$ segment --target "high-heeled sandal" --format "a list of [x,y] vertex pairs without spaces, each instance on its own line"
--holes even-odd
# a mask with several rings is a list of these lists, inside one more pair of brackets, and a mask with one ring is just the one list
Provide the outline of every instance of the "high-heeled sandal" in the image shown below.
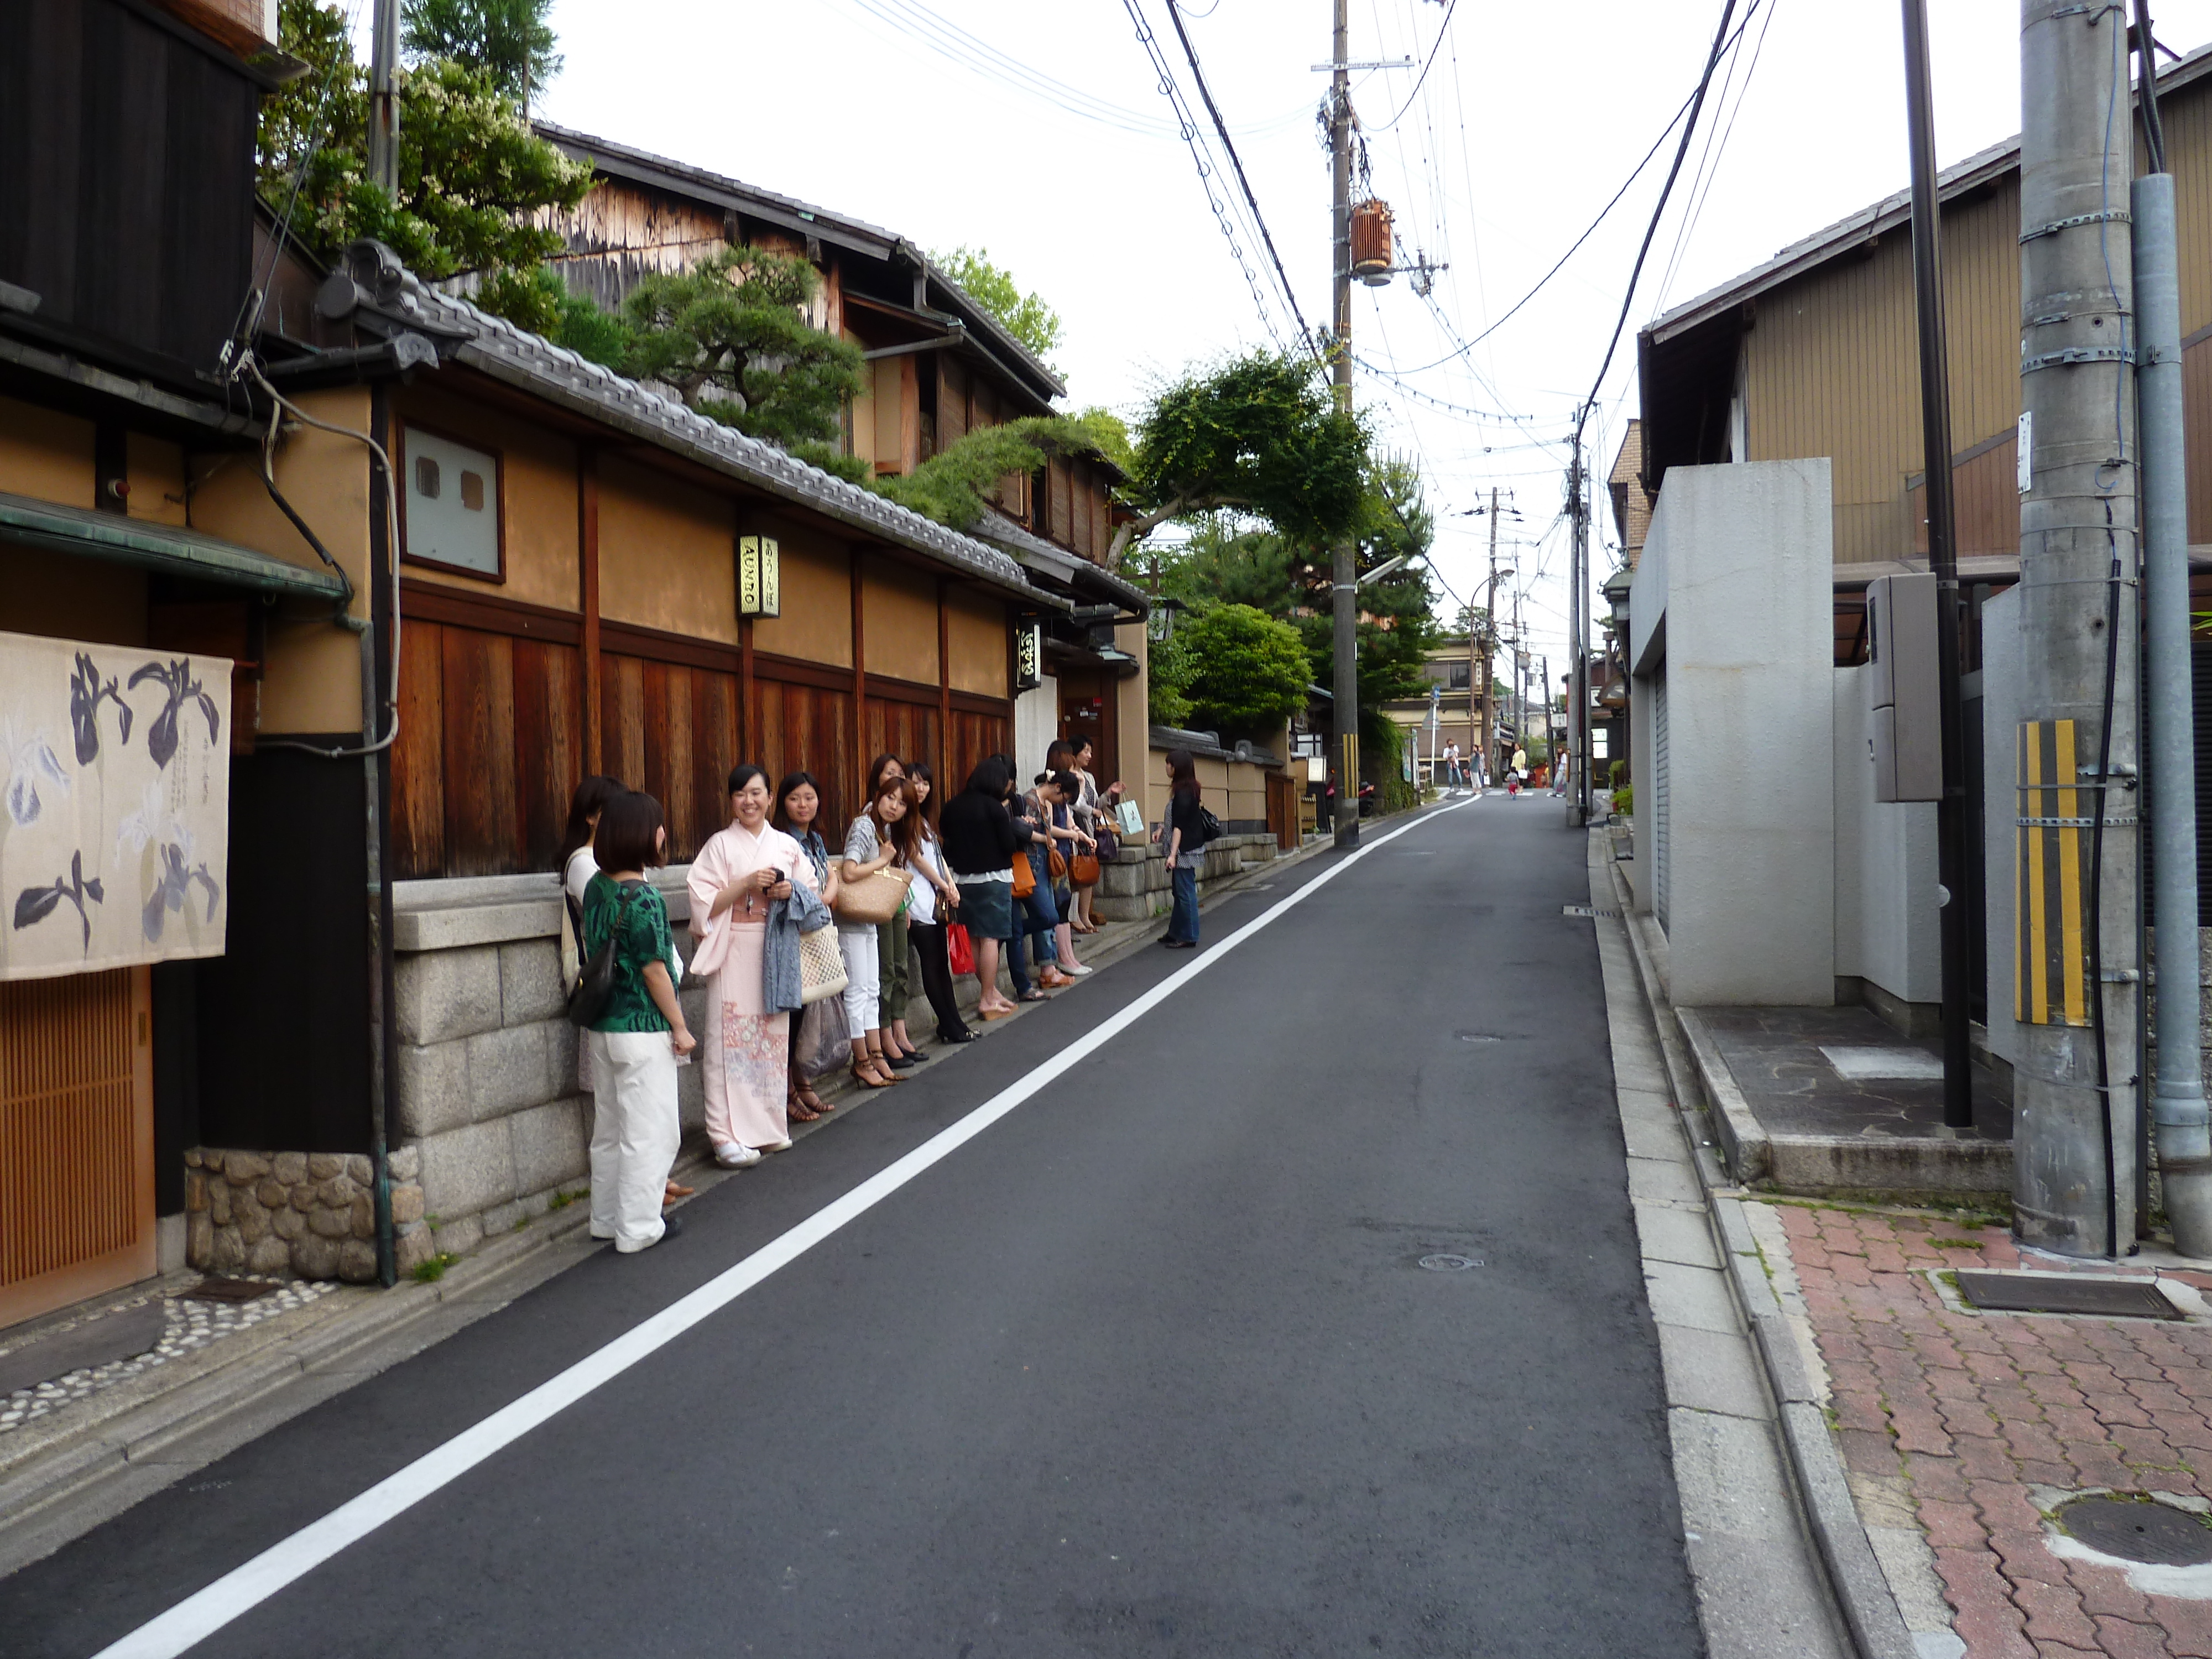
[[787,1096],[787,1121],[794,1122],[808,1122],[817,1121],[820,1115],[806,1107],[797,1092],[793,1091]]
[[817,1117],[833,1113],[836,1108],[817,1095],[808,1084],[801,1084],[796,1091],[800,1103]]
[[892,1086],[898,1079],[895,1077],[880,1079],[871,1075],[856,1064],[851,1069],[851,1073],[854,1079],[864,1086],[872,1089],[878,1089]]

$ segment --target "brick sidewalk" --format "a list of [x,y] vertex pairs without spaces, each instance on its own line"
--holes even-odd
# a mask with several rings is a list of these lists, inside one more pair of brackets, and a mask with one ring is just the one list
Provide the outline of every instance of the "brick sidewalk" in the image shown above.
[[[1855,1486],[1905,1484],[1970,1659],[2058,1659],[2058,1656],[2212,1656],[2212,1601],[2142,1593],[2122,1569],[2055,1555],[2045,1504],[2087,1488],[2179,1496],[2191,1508],[2212,1496],[2212,1327],[2151,1321],[1968,1314],[1953,1310],[1927,1276],[1928,1269],[2058,1266],[2040,1257],[2024,1263],[2004,1230],[1903,1215],[1778,1204],[1804,1306],[1830,1376],[1832,1411]],[[2172,1276],[2202,1291],[2212,1279],[2186,1273]]]

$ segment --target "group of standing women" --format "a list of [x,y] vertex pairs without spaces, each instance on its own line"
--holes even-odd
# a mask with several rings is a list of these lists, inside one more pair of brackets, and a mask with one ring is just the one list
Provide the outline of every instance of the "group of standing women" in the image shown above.
[[[941,836],[931,769],[883,754],[870,767],[865,805],[834,856],[819,825],[823,788],[808,772],[792,771],[772,789],[763,768],[742,763],[727,778],[730,823],[702,846],[687,874],[693,977],[707,982],[705,1030],[693,1036],[676,994],[685,973],[661,896],[647,874],[667,863],[667,836],[659,801],[607,777],[587,777],[575,792],[559,864],[573,939],[567,978],[605,950],[611,959],[612,992],[602,1017],[580,1036],[579,1084],[596,1096],[592,1147],[592,1234],[631,1254],[681,1231],[665,1205],[690,1192],[669,1179],[680,1140],[676,1069],[699,1051],[708,1135],[717,1164],[736,1170],[790,1146],[789,1126],[835,1110],[813,1091],[800,1061],[801,1020],[794,1010],[770,1006],[767,981],[769,926],[779,906],[832,914],[848,982],[842,1000],[854,1078],[870,1089],[892,1086],[924,1058],[906,1027],[915,961],[942,1042],[973,1041],[954,992],[948,929],[964,923],[972,937],[986,1021],[1016,1011],[997,988],[998,957],[1005,945],[1018,1000],[1036,1000],[1090,970],[1077,960],[1073,936],[1096,931],[1087,883],[1054,887],[1078,855],[1094,860],[1121,786],[1101,796],[1088,772],[1089,744],[1054,744],[1033,790],[1018,798],[1008,757],[987,758],[945,810]],[[887,871],[907,881],[895,915],[883,922],[837,915],[840,892]],[[1016,858],[1033,878],[1018,905],[1013,900]],[[1036,984],[1024,963],[1024,941],[1034,941]]]

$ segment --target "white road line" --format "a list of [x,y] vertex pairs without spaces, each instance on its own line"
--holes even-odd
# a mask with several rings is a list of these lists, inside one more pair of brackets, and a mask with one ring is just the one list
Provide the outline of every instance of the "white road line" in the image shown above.
[[754,1287],[974,1139],[1224,959],[1228,953],[1370,853],[1465,803],[1441,806],[1359,848],[1268,908],[1087,1034],[947,1128],[674,1304],[105,1649],[95,1659],[173,1659],[636,1364]]

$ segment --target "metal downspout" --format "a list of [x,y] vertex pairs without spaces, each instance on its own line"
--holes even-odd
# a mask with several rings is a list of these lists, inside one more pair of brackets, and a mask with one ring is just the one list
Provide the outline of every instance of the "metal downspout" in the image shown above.
[[2139,454],[2146,527],[2145,581],[2148,616],[2147,726],[2158,962],[2152,1116],[2165,1210],[2181,1254],[2212,1257],[2212,1136],[2203,1079],[2199,971],[2197,857],[2183,381],[2173,175],[2161,172],[2137,179],[2131,188],[2138,340]]

